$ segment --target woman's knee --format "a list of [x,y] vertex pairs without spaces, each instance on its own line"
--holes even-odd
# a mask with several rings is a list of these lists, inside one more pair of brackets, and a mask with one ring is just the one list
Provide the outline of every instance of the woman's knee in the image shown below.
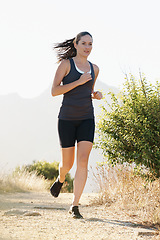
[[87,168],[88,166],[88,161],[91,149],[92,149],[92,145],[94,145],[90,142],[86,141],[82,141],[78,143],[77,146],[78,146],[77,149],[77,165],[82,168]]
[[72,163],[67,163],[69,164],[60,164],[59,168],[60,168],[61,171],[69,172],[73,165]]
[[77,167],[86,168],[88,167],[88,156],[84,154],[80,156],[79,157],[77,160]]
[[69,148],[66,148],[62,149],[62,160],[59,167],[61,171],[62,170],[66,172],[70,172],[68,171],[72,168],[74,161],[74,154],[75,148],[73,147]]

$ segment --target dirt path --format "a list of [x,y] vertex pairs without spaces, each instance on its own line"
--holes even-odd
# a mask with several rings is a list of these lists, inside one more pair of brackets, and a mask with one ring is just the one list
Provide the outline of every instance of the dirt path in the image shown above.
[[155,229],[151,229],[138,225],[135,218],[131,218],[123,213],[118,212],[111,210],[104,206],[94,206],[89,203],[98,195],[94,194],[83,194],[81,200],[80,212],[84,215],[84,219],[73,219],[68,212],[72,198],[72,194],[61,193],[59,197],[55,199],[48,193],[15,193],[13,194],[0,194],[0,240],[55,240],[53,239],[62,240],[88,240],[93,239],[102,240],[147,240],[145,239],[159,240],[160,236],[156,235]]

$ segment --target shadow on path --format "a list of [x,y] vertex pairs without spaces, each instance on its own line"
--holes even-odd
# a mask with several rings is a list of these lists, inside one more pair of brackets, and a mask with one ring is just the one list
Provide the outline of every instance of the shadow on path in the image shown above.
[[144,224],[142,224],[134,223],[130,221],[115,220],[105,219],[93,218],[89,218],[84,220],[87,220],[85,221],[94,222],[101,222],[109,224],[121,226],[125,226],[133,228],[143,228],[149,230],[159,230],[155,227],[150,227]]

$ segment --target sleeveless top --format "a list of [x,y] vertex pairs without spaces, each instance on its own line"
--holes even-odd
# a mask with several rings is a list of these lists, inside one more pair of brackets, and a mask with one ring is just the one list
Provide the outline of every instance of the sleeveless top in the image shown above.
[[[91,95],[92,91],[92,89],[95,77],[94,71],[92,63],[89,62],[91,72],[92,80],[90,80],[84,84],[78,86],[64,94],[63,97],[62,105],[59,113],[58,118],[64,120],[76,120],[93,119],[94,117],[94,112]],[[70,63],[70,72],[64,77],[62,81],[63,85],[71,83],[78,80],[81,76],[84,73],[79,71],[75,64],[73,58],[69,59]]]

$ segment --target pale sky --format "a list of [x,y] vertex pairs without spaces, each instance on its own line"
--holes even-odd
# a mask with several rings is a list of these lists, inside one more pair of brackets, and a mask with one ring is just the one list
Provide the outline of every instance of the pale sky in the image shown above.
[[51,85],[57,67],[56,60],[56,55],[52,48],[55,43],[74,37],[81,31],[89,31],[93,37],[93,49],[91,54],[88,59],[99,66],[100,72],[98,79],[107,84],[112,86],[121,87],[124,81],[124,77],[123,72],[131,72],[133,75],[138,76],[139,68],[145,74],[146,78],[154,84],[156,80],[160,80],[160,33],[159,29],[160,19],[160,4],[159,0],[101,0],[97,1],[91,0],[82,0],[80,1],[66,0],[0,0],[0,94],[17,93],[21,96],[26,98],[30,98],[38,96]]

